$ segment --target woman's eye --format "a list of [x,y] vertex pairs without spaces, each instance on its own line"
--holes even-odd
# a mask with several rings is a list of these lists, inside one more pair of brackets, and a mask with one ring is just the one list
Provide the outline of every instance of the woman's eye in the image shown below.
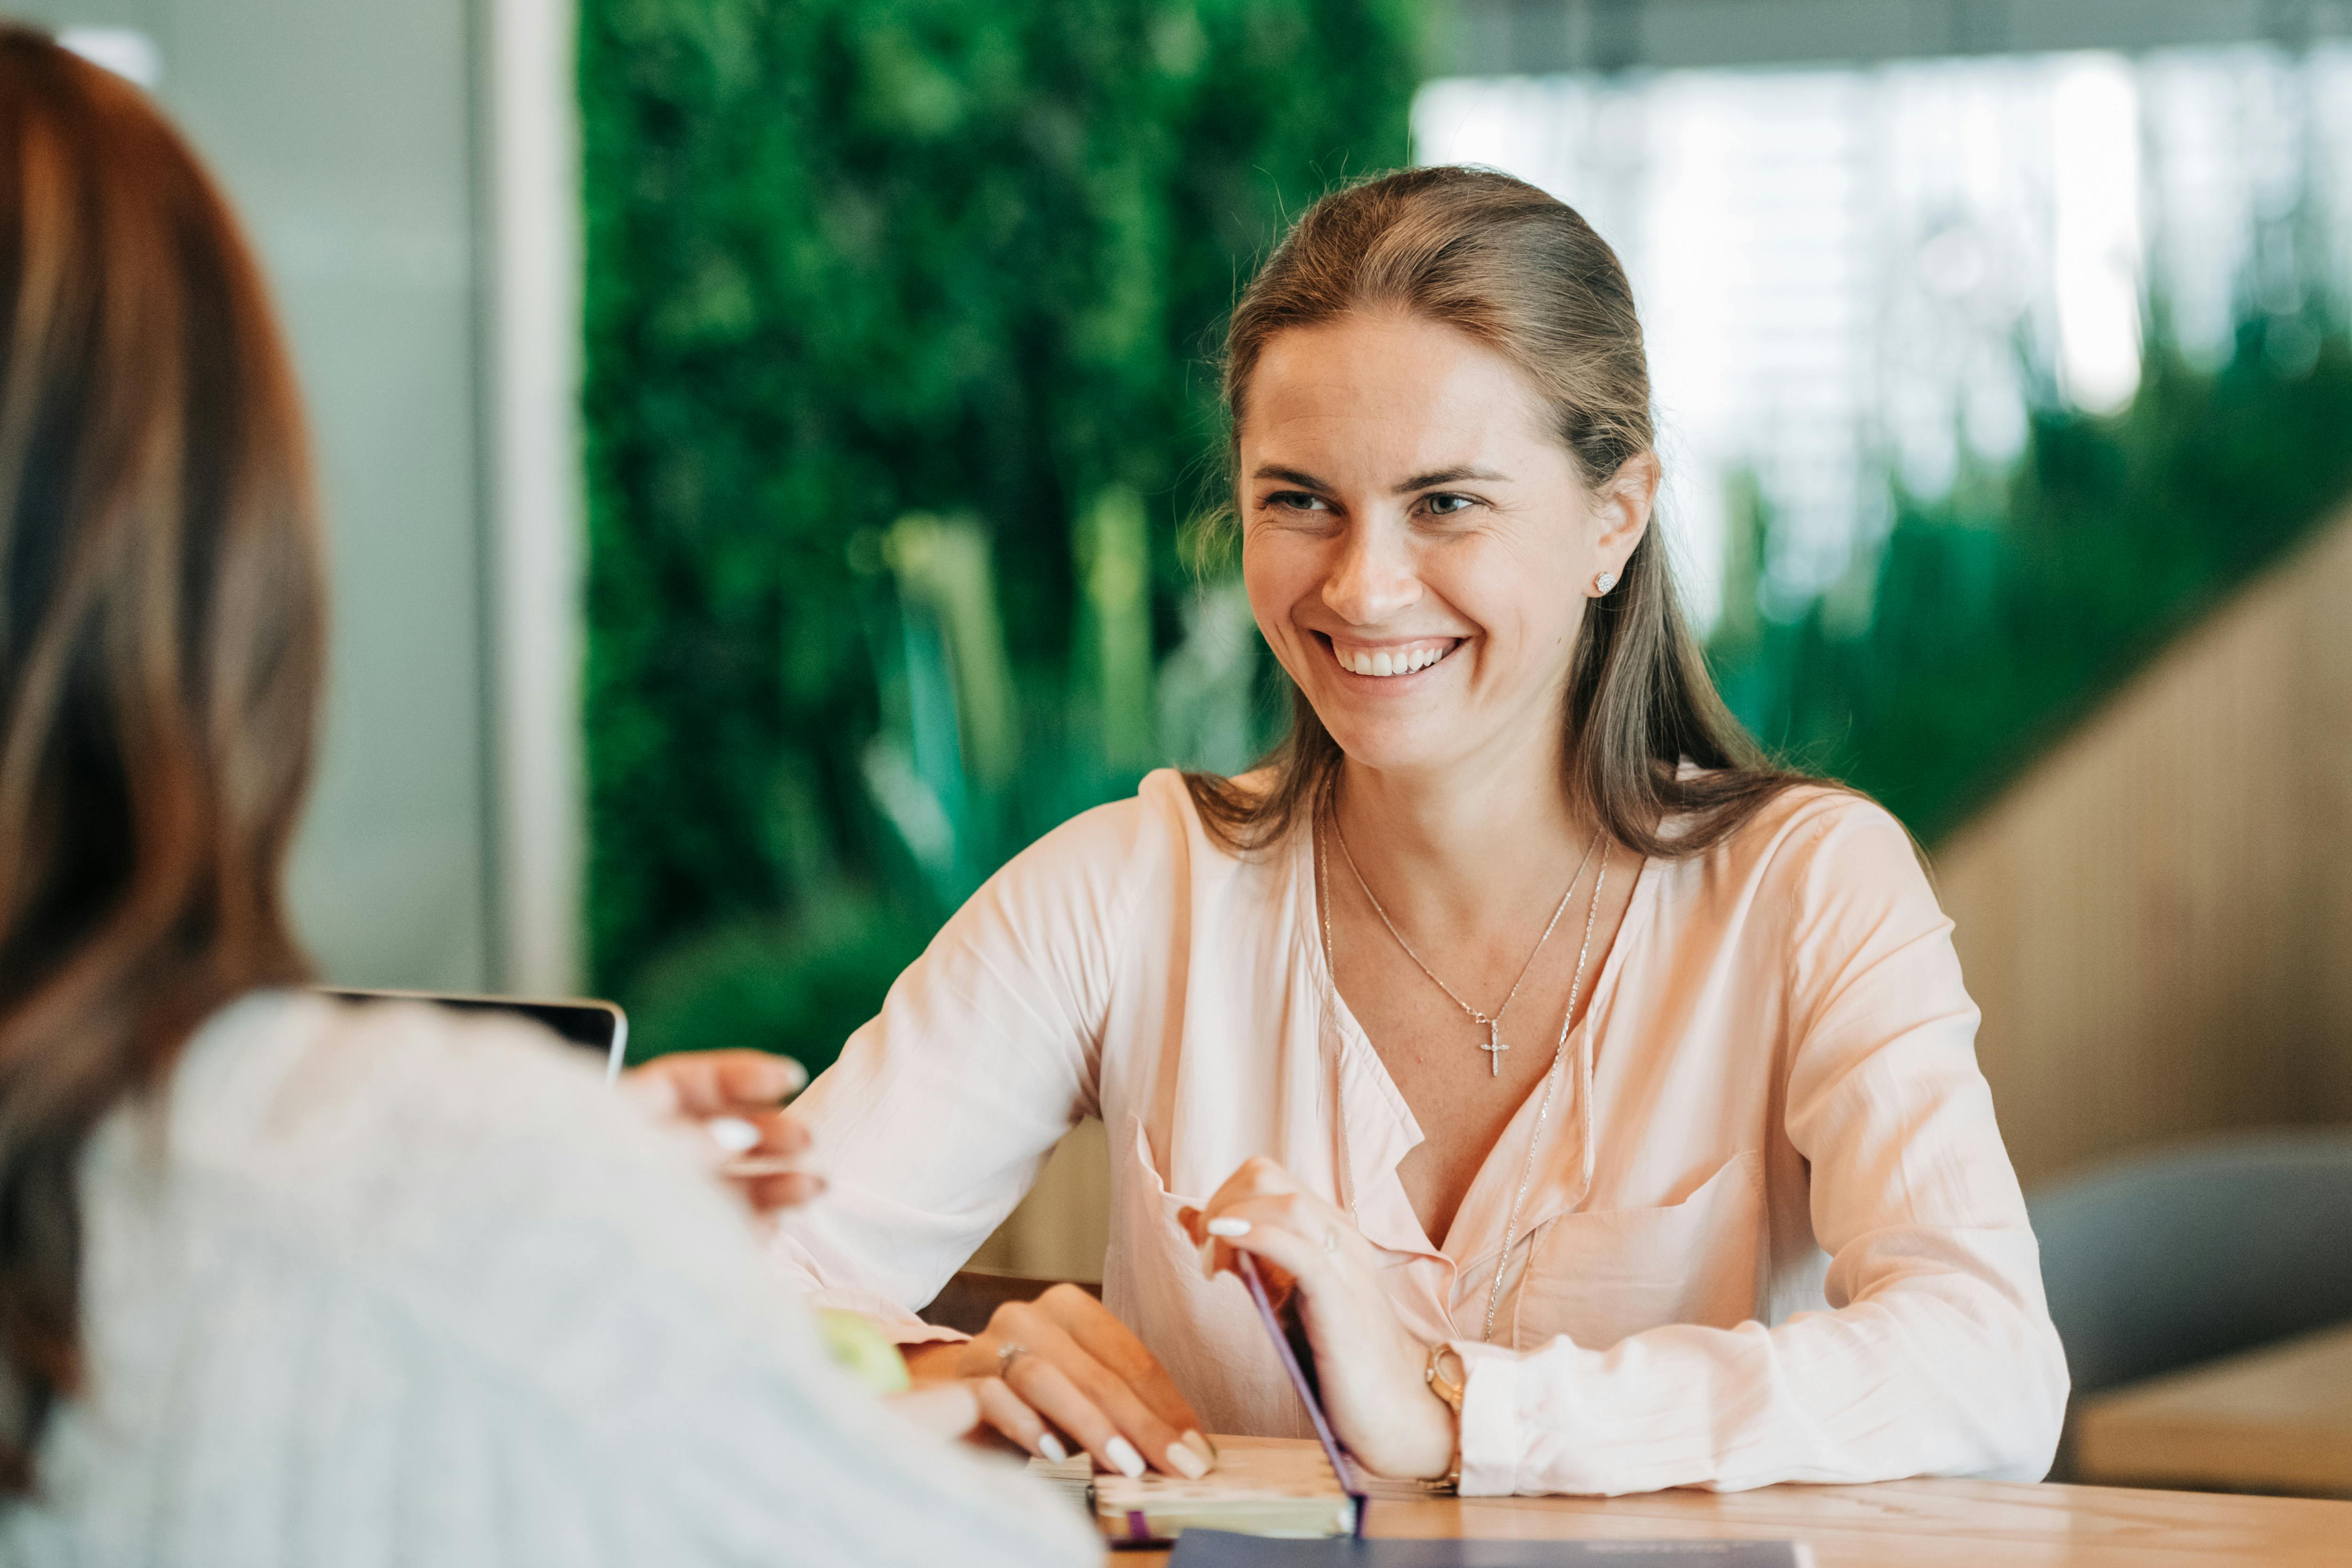
[[1307,492],[1295,491],[1273,492],[1261,504],[1273,508],[1298,510],[1328,510],[1328,504],[1320,498]]
[[1425,504],[1431,514],[1442,516],[1453,515],[1468,509],[1475,504],[1471,499],[1465,496],[1452,494],[1437,494],[1426,498]]

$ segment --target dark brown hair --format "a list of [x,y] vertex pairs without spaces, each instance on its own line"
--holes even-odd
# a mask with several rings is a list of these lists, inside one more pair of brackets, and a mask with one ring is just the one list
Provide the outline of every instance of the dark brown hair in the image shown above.
[[79,1164],[92,1129],[111,1109],[160,1084],[196,1025],[240,993],[305,975],[281,903],[280,869],[305,790],[320,679],[323,595],[296,393],[256,268],[225,205],[186,147],[135,89],[27,30],[0,25],[0,1492],[30,1490],[33,1454],[50,1405],[80,1385]]
[[[1301,216],[1244,290],[1230,321],[1223,375],[1232,453],[1237,453],[1252,377],[1267,344],[1280,333],[1367,310],[1401,310],[1460,330],[1512,363],[1541,395],[1556,435],[1595,489],[1654,446],[1643,339],[1627,279],[1613,252],[1573,209],[1532,186],[1496,172],[1435,166],[1381,175],[1325,196]],[[1619,844],[1638,853],[1681,858],[1717,845],[1801,775],[1770,767],[1723,705],[1678,604],[1663,542],[1654,526],[1633,551],[1621,581],[1584,616],[1567,689],[1565,773],[1571,795]],[[1207,830],[1235,851],[1265,847],[1328,804],[1344,756],[1296,685],[1290,734],[1265,762],[1271,784],[1251,788],[1211,773],[1185,776]],[[1703,770],[1682,777],[1683,760]]]

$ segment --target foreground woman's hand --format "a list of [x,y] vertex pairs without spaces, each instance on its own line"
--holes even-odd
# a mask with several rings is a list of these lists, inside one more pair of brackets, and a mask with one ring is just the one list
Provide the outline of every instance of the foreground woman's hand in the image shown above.
[[1456,1445],[1455,1416],[1425,1381],[1428,1347],[1406,1329],[1381,1284],[1375,1254],[1348,1215],[1306,1189],[1276,1163],[1260,1158],[1245,1162],[1201,1210],[1183,1209],[1179,1217],[1207,1253],[1212,1268],[1231,1268],[1234,1250],[1253,1255],[1277,1302],[1293,1294],[1315,1355],[1322,1403],[1339,1440],[1368,1468],[1389,1477],[1423,1479],[1444,1476],[1451,1469]]
[[1193,1479],[1209,1469],[1214,1458],[1194,1413],[1155,1358],[1097,1299],[1076,1285],[1055,1286],[1034,1302],[1011,1302],[998,1308],[983,1333],[967,1342],[908,1347],[908,1363],[918,1389],[950,1379],[971,1384],[982,1421],[1024,1450],[1058,1462],[1072,1451],[1066,1436],[1107,1468],[1134,1477],[1149,1467]]
[[751,1167],[756,1173],[730,1178],[758,1212],[764,1214],[809,1202],[825,1190],[822,1174],[799,1166],[810,1152],[811,1135],[781,1103],[806,1085],[806,1071],[794,1060],[748,1048],[666,1054],[626,1071],[620,1085],[656,1116],[675,1115],[701,1122],[713,1137],[719,1159]]
[[884,1397],[884,1403],[897,1415],[935,1436],[949,1439],[968,1436],[979,1426],[982,1408],[977,1381],[958,1380],[926,1384]]

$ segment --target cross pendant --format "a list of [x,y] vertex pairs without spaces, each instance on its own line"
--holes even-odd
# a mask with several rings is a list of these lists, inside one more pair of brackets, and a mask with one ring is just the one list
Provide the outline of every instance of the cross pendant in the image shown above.
[[1490,1018],[1483,1020],[1488,1031],[1488,1040],[1476,1047],[1489,1054],[1490,1065],[1490,1077],[1499,1077],[1499,1055],[1512,1047],[1499,1039],[1499,1020]]

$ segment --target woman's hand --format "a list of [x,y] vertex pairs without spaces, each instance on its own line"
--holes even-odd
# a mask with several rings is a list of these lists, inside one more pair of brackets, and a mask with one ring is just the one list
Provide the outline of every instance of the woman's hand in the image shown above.
[[1273,1161],[1256,1157],[1243,1164],[1202,1209],[1179,1212],[1212,1270],[1232,1268],[1234,1250],[1252,1254],[1277,1302],[1293,1292],[1316,1359],[1321,1399],[1339,1439],[1367,1468],[1390,1477],[1423,1479],[1443,1476],[1451,1469],[1457,1440],[1455,1415],[1425,1382],[1428,1347],[1405,1328],[1380,1281],[1375,1254],[1347,1215],[1310,1192]]
[[751,1165],[757,1173],[732,1178],[757,1212],[764,1214],[809,1202],[825,1190],[822,1174],[799,1166],[811,1148],[810,1134],[781,1104],[806,1084],[806,1072],[795,1060],[746,1048],[667,1054],[627,1070],[619,1082],[656,1116],[679,1116],[703,1123],[728,1163]]
[[884,1402],[896,1415],[936,1436],[949,1440],[968,1436],[979,1426],[981,1416],[978,1380],[958,1380],[926,1384],[885,1396]]
[[1134,1477],[1150,1466],[1169,1474],[1195,1479],[1211,1468],[1214,1457],[1193,1412],[1150,1352],[1089,1292],[1062,1283],[1031,1302],[1009,1302],[997,1309],[982,1334],[969,1342],[907,1348],[908,1364],[919,1389],[950,1379],[972,1384],[982,1420],[1024,1450],[1058,1462],[1070,1453],[1066,1436],[1107,1468]]

